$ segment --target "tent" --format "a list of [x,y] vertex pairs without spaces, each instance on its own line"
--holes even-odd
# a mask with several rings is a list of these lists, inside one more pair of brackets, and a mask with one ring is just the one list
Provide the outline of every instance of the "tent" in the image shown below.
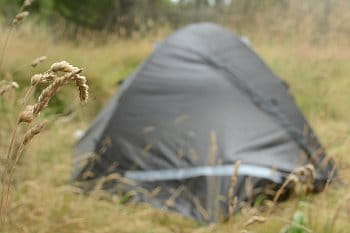
[[76,146],[74,156],[73,180],[87,183],[105,178],[106,184],[103,188],[112,192],[132,194],[137,201],[149,203],[156,207],[175,211],[203,222],[218,221],[227,217],[229,201],[227,197],[235,162],[242,161],[238,173],[238,180],[234,193],[240,204],[260,195],[265,189],[281,185],[288,174],[300,166],[311,163],[315,166],[317,174],[314,189],[321,189],[329,177],[333,168],[332,163],[325,162],[326,154],[303,115],[295,103],[285,82],[278,78],[255,53],[232,32],[220,26],[209,23],[199,23],[187,26],[177,31],[159,45],[155,50],[135,72],[123,82],[119,90],[97,117]]

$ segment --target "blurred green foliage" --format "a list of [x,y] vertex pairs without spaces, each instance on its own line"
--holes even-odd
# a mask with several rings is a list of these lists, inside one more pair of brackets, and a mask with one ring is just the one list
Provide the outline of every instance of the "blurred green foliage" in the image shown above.
[[309,232],[307,226],[307,218],[305,213],[301,211],[296,211],[291,221],[291,225],[290,223],[287,227],[280,232],[282,233],[307,233]]
[[[250,10],[262,5],[260,1],[252,0],[35,0],[30,7],[30,11],[42,22],[51,24],[64,21],[62,22],[81,28],[86,28],[94,30],[101,30],[117,32],[121,35],[128,36],[134,31],[148,31],[156,26],[160,24],[167,24],[173,26],[177,26],[191,22],[207,20],[214,21],[227,15],[233,9],[240,12],[240,9]],[[11,20],[24,0],[0,0],[0,13],[3,19]],[[262,2],[279,2],[276,0],[265,0]]]
[[[79,32],[102,31],[106,33],[112,32],[121,37],[131,37],[135,32],[142,36],[151,33],[165,25],[176,28],[186,24],[201,21],[211,21],[226,25],[234,26],[237,31],[247,31],[251,27],[253,31],[261,21],[265,21],[271,32],[276,33],[276,28],[282,28],[276,22],[285,22],[288,17],[293,20],[284,24],[292,28],[287,30],[295,34],[293,30],[302,25],[310,16],[315,23],[316,27],[311,29],[316,41],[327,39],[327,34],[331,26],[331,19],[330,15],[335,14],[333,8],[339,4],[338,8],[342,8],[346,0],[311,0],[298,2],[291,0],[35,0],[29,8],[32,19],[41,24],[48,24],[56,34],[70,37],[74,39]],[[0,0],[0,23],[10,23],[24,0]],[[336,22],[337,29],[347,32],[348,28],[341,28],[346,23]]]
[[[160,20],[162,15],[168,14],[175,9],[176,4],[170,0],[139,0],[135,1],[129,0],[73,0],[35,0],[30,7],[30,11],[42,20],[49,23],[56,22],[59,18],[64,19],[68,22],[78,26],[96,30],[111,30],[122,31],[126,34],[133,30],[137,30],[141,27],[148,27],[154,23],[152,21]],[[24,1],[18,0],[0,0],[0,13],[4,19],[11,19],[16,14],[17,10]]]

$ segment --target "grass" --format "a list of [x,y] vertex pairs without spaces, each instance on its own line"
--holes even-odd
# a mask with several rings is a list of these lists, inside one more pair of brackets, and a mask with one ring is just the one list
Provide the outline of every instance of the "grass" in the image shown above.
[[[54,61],[64,59],[80,67],[85,67],[85,73],[89,80],[91,97],[89,106],[75,111],[73,106],[79,103],[70,101],[71,92],[65,90],[53,100],[54,106],[49,109],[58,115],[49,129],[35,138],[26,153],[15,177],[16,189],[12,196],[10,226],[7,232],[49,232],[68,233],[73,232],[90,233],[94,232],[150,233],[177,232],[182,233],[239,232],[244,224],[253,214],[249,211],[243,211],[228,222],[215,225],[202,225],[176,214],[154,209],[142,204],[122,204],[122,199],[98,195],[86,196],[78,194],[76,189],[70,186],[71,156],[75,141],[74,134],[75,130],[86,128],[93,117],[108,99],[117,89],[118,81],[130,73],[151,52],[157,37],[134,40],[118,40],[112,37],[101,44],[96,41],[83,41],[79,44],[62,41],[56,41],[44,31],[38,31],[25,24],[23,30],[13,32],[2,70],[10,74],[20,85],[17,95],[23,95],[23,87],[28,86],[31,74],[42,72]],[[313,46],[303,40],[283,41],[276,43],[269,43],[255,35],[250,35],[256,50],[279,76],[289,83],[299,105],[306,115],[331,156],[337,161],[341,178],[345,181],[350,179],[350,159],[347,155],[350,151],[350,131],[348,102],[350,98],[349,86],[350,62],[349,45],[330,42],[322,46]],[[333,184],[324,193],[303,197],[299,197],[278,205],[265,223],[248,227],[249,232],[270,233],[280,232],[284,228],[295,224],[296,215],[306,216],[308,221],[302,223],[309,232],[326,233],[346,233],[350,227],[349,216],[350,208],[345,199],[350,190],[348,185]],[[35,70],[28,66],[18,68],[20,64],[29,64],[36,58],[45,55],[49,58]],[[1,130],[0,153],[3,154],[7,143],[3,127],[5,120],[0,118]],[[331,226],[334,215],[337,219],[332,230]],[[4,34],[0,32],[0,42]],[[1,115],[7,110],[2,109]]]

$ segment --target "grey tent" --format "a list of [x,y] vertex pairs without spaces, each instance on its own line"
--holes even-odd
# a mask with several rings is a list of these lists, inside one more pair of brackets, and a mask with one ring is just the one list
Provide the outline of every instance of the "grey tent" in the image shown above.
[[[217,221],[226,217],[228,213],[228,192],[235,162],[241,160],[241,165],[238,171],[238,182],[234,192],[239,202],[248,201],[262,194],[265,189],[279,187],[288,174],[300,166],[311,163],[315,166],[317,173],[314,189],[320,189],[329,177],[333,168],[332,163],[325,163],[325,153],[289,92],[287,85],[273,73],[255,53],[230,31],[212,23],[200,23],[187,26],[177,31],[159,45],[146,61],[121,85],[120,89],[100,113],[89,129],[76,145],[74,160],[73,180],[88,183],[102,177],[110,177],[109,182],[104,187],[112,192],[133,193],[135,200],[150,203],[156,207],[170,209],[204,222]],[[254,192],[247,192],[247,184]]]

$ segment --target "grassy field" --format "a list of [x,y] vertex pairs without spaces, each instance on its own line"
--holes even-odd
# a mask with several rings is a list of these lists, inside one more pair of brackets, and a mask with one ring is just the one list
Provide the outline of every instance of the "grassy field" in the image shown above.
[[[34,31],[26,25],[21,31],[14,32],[7,48],[1,75],[12,78],[22,86],[16,93],[18,98],[23,97],[24,88],[28,87],[31,75],[46,70],[53,61],[66,60],[85,69],[85,73],[89,80],[91,99],[87,106],[80,108],[78,102],[71,102],[72,93],[66,90],[53,100],[53,105],[43,117],[51,120],[48,129],[37,137],[26,151],[16,174],[15,188],[12,192],[10,222],[7,232],[19,232],[44,233],[48,232],[67,233],[108,233],[120,232],[127,233],[147,233],[174,232],[178,233],[239,232],[243,229],[243,225],[257,210],[244,210],[228,222],[215,225],[202,225],[176,214],[154,209],[146,205],[130,203],[124,205],[118,197],[109,197],[98,192],[88,196],[77,194],[78,190],[70,186],[71,158],[73,146],[75,142],[74,132],[79,129],[85,129],[98,111],[118,87],[118,82],[128,74],[151,53],[154,44],[157,40],[165,37],[167,33],[145,39],[119,40],[112,37],[103,41],[82,41],[78,43],[57,41],[45,31],[41,30]],[[299,211],[308,217],[305,232],[330,233],[346,233],[350,227],[350,205],[346,199],[349,195],[350,163],[350,124],[349,93],[350,81],[350,46],[345,43],[339,43],[335,40],[323,45],[312,45],[304,40],[281,40],[273,43],[267,39],[261,40],[256,35],[250,35],[253,45],[256,50],[278,75],[289,83],[298,103],[308,118],[328,152],[336,160],[342,180],[342,184],[332,184],[324,193],[303,197],[298,197],[280,204],[264,224],[248,227],[249,232],[270,233],[278,233],[291,222],[294,214]],[[1,99],[1,110],[0,153],[4,155],[8,140],[8,131],[14,126],[7,123],[15,117],[16,107],[6,105]],[[38,56],[46,55],[49,59],[35,69],[27,65]],[[0,42],[4,39],[5,34],[3,29],[0,33]]]

